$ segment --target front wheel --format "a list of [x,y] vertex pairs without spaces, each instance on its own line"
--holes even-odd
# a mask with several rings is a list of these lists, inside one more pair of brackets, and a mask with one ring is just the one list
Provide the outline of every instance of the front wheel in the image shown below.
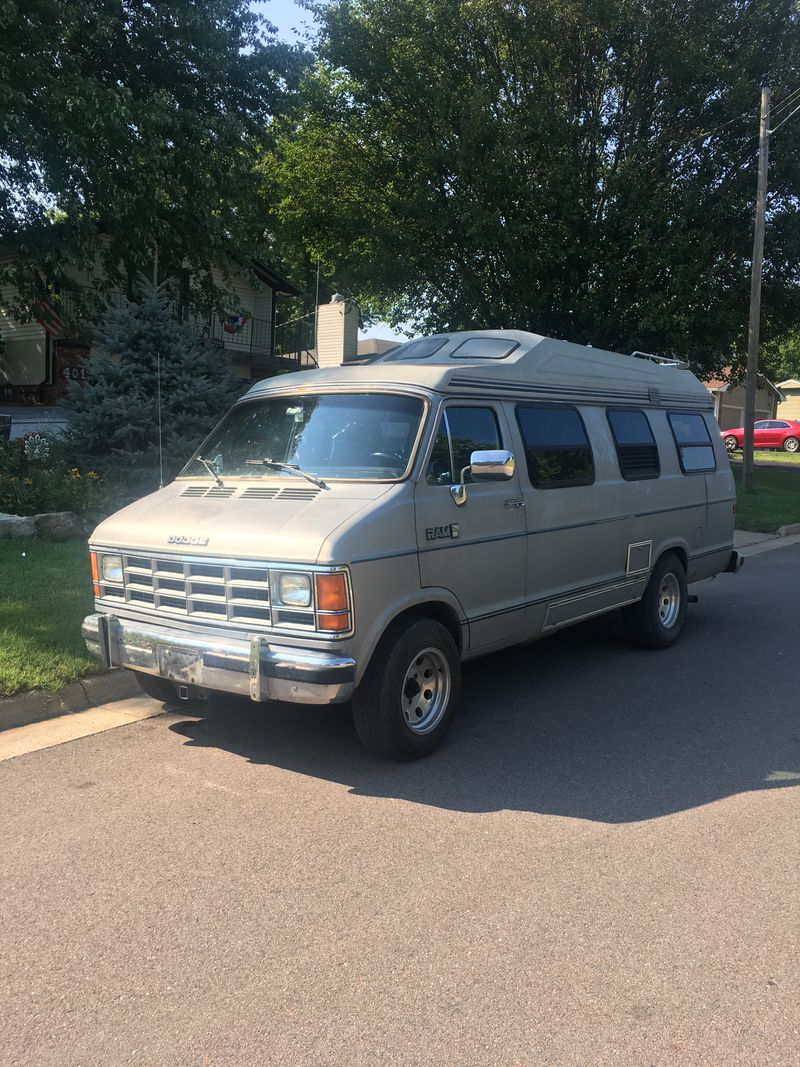
[[797,453],[800,448],[800,440],[795,437],[787,437],[783,443],[783,449],[789,453]]
[[674,553],[666,553],[658,562],[652,573],[642,599],[638,602],[623,609],[623,616],[629,639],[641,647],[659,649],[670,647],[678,640],[685,622],[687,606],[687,584],[686,573],[680,560]]
[[353,717],[357,735],[367,749],[383,756],[402,761],[414,760],[430,753],[440,744],[451,724],[460,689],[460,663],[457,649],[451,633],[439,622],[419,617],[409,617],[398,621],[389,628],[376,649],[365,675],[353,697]]
[[736,438],[732,436],[728,436],[724,438],[724,443],[726,448],[728,452],[734,452],[738,447],[738,443]]

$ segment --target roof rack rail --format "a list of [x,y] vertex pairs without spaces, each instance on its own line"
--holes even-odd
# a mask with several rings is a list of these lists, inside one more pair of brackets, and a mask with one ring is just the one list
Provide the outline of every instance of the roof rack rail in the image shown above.
[[688,363],[677,359],[672,359],[637,350],[630,354],[632,357],[650,360],[658,365],[674,367],[679,367],[684,369],[688,368]]

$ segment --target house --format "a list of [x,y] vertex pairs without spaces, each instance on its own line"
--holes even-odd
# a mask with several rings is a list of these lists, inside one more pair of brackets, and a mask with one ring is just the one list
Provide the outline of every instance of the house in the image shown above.
[[793,378],[785,380],[777,385],[784,397],[777,407],[777,417],[783,419],[800,420],[800,380]]
[[[53,404],[64,392],[68,380],[81,378],[85,372],[84,361],[90,350],[92,324],[102,303],[97,291],[97,274],[75,272],[69,277],[69,287],[51,290],[40,303],[38,318],[23,322],[14,318],[10,310],[15,293],[10,285],[0,288],[0,400],[18,404]],[[295,366],[295,356],[284,357],[276,353],[275,330],[277,300],[281,295],[298,296],[300,291],[263,262],[252,259],[248,271],[226,272],[221,268],[210,271],[212,283],[233,290],[233,305],[226,316],[213,312],[204,315],[193,314],[188,320],[199,337],[230,353],[232,372],[245,379],[256,380]],[[13,251],[0,251],[0,267],[13,261]],[[110,300],[121,300],[122,293],[110,293]]]
[[[731,369],[726,367],[720,379],[705,380],[704,384],[714,399],[714,413],[722,430],[740,427],[744,424],[745,394],[744,382],[737,384],[730,380]],[[755,409],[755,420],[776,418],[776,407],[784,399],[780,389],[763,376],[759,375]]]

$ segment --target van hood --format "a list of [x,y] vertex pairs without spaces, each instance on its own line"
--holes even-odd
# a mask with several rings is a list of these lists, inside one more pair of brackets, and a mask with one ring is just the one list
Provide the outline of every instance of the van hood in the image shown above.
[[386,483],[328,483],[328,489],[320,489],[297,478],[226,480],[222,490],[209,481],[180,480],[130,505],[100,523],[89,540],[93,545],[143,552],[304,563],[319,562],[322,545],[336,529],[396,486]]

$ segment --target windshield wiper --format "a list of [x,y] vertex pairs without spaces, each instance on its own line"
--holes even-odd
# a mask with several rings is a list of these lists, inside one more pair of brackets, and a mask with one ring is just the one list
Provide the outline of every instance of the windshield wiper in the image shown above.
[[275,460],[270,458],[263,458],[261,459],[252,459],[246,460],[246,464],[255,465],[261,464],[268,468],[279,470],[285,469],[294,472],[313,484],[323,489],[329,488],[324,481],[302,470],[299,465]]
[[217,486],[224,488],[224,484],[222,480],[207,460],[200,456],[196,456],[195,460],[203,465],[212,479],[215,481]]

